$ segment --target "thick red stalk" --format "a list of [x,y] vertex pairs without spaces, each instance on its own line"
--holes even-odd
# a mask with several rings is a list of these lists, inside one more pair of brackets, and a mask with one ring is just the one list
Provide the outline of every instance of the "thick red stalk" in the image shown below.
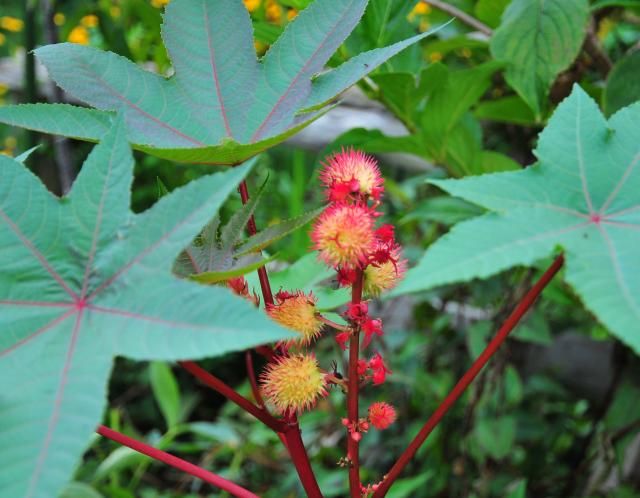
[[309,460],[308,455],[303,443],[297,418],[294,416],[287,431],[283,434],[285,445],[295,466],[302,485],[306,493],[308,498],[323,498],[322,494]]
[[564,258],[560,254],[542,276],[523,298],[485,349],[459,381],[432,415],[393,466],[374,493],[372,498],[381,498],[385,496],[391,486],[433,430],[452,406],[474,379],[526,313],[531,307],[544,289],[564,264]]
[[259,498],[257,495],[238,485],[200,467],[175,456],[141,442],[111,429],[105,426],[101,425],[96,432],[103,436],[168,465],[189,474],[230,493],[237,498]]
[[[308,498],[323,498],[301,437],[299,424],[294,414],[284,432],[276,430],[282,441],[289,453]],[[261,267],[258,272],[262,295],[265,305],[274,304],[273,296],[267,272],[265,267]],[[249,195],[246,181],[243,180],[239,186],[239,190],[242,202],[245,204],[249,201]],[[270,361],[274,355],[272,349],[266,346],[262,346],[255,349]],[[250,235],[255,235],[257,232],[254,216],[251,216],[247,225]]]
[[238,393],[228,385],[193,362],[189,361],[184,361],[179,364],[204,384],[213,389],[255,417],[267,426],[276,432],[284,432],[287,428],[285,423],[275,418],[262,408],[255,405],[249,400]]
[[[351,427],[357,427],[359,416],[359,378],[358,374],[359,346],[360,329],[356,326],[350,339],[349,348],[348,382],[347,405],[348,418]],[[359,498],[361,495],[360,489],[361,483],[359,473],[359,442],[352,438],[350,433],[347,438],[347,453],[350,461],[349,468],[349,480],[350,490],[352,498]],[[360,268],[357,272],[356,278],[352,288],[352,303],[357,304],[361,302],[363,286],[363,272]]]

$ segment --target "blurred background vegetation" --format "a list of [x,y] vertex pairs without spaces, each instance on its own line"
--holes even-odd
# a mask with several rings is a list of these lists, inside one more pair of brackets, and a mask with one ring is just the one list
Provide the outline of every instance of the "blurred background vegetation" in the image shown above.
[[[591,3],[591,18],[583,46],[573,64],[558,76],[538,117],[504,80],[501,63],[493,60],[488,41],[510,0],[462,0],[429,3],[404,0],[372,0],[363,21],[330,63],[336,66],[356,53],[392,43],[450,20],[452,6],[479,21],[480,27],[457,21],[388,62],[346,95],[342,105],[298,137],[265,153],[250,186],[254,192],[268,177],[266,202],[256,215],[259,228],[322,205],[316,178],[321,159],[329,152],[351,144],[378,155],[387,183],[385,220],[395,225],[410,262],[454,223],[479,214],[479,209],[425,185],[425,178],[467,175],[521,168],[532,163],[536,137],[555,106],[577,81],[610,113],[640,97],[640,3],[636,0],[596,0]],[[640,498],[640,365],[636,357],[596,322],[559,278],[428,441],[389,497],[438,497],[587,497]],[[534,270],[518,269],[484,281],[374,303],[387,332],[380,345],[394,373],[382,388],[365,390],[363,403],[383,399],[397,406],[401,418],[385,433],[369,433],[361,442],[366,481],[378,481],[485,344],[536,275]],[[278,438],[235,407],[194,382],[187,374],[164,363],[144,364],[118,360],[111,382],[107,424],[243,483],[265,498],[295,497],[304,495]],[[170,63],[160,37],[162,10],[168,0],[0,0],[0,105],[19,102],[65,101],[65,95],[51,86],[28,52],[36,46],[59,41],[86,44],[118,53],[160,73],[171,75]],[[64,498],[122,498],[217,497],[226,495],[98,436]],[[335,464],[344,455],[345,433],[339,422],[345,411],[343,395],[336,389],[300,422],[325,496],[347,496],[346,472]],[[91,145],[0,126],[0,152],[12,155],[39,145],[30,163],[54,193],[65,192]],[[275,287],[314,289],[326,310],[344,303],[344,295],[331,289],[330,273],[309,254],[309,238],[303,229],[270,249],[278,258],[270,267]],[[159,179],[169,190],[212,170],[208,167],[174,164],[138,153],[133,202],[135,210],[143,210],[159,198]],[[243,0],[254,20],[256,50],[260,56],[309,0]],[[205,366],[250,397],[242,354],[205,362]],[[342,353],[330,338],[319,342],[317,353],[325,367]],[[239,198],[228,202],[227,216],[241,205]]]

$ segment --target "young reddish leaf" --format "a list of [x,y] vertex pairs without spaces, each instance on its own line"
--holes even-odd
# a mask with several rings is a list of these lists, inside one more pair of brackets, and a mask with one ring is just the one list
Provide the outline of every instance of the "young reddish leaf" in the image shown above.
[[607,122],[593,100],[576,84],[571,95],[558,108],[540,137],[536,153],[539,163],[522,171],[493,174],[459,180],[432,181],[450,193],[494,211],[480,217],[460,224],[428,249],[420,264],[410,272],[394,294],[417,291],[453,282],[488,276],[517,265],[530,265],[550,255],[559,246],[564,249],[567,269],[566,278],[584,302],[612,332],[640,353],[640,277],[640,136],[640,105],[636,104],[619,111]]
[[150,210],[136,216],[128,209],[134,162],[125,139],[124,123],[120,120],[88,157],[68,197],[57,199],[20,162],[0,156],[0,363],[2,387],[0,398],[0,497],[47,498],[58,495],[74,468],[100,419],[105,403],[106,384],[114,355],[120,355],[135,359],[179,360],[217,355],[293,336],[226,289],[206,287],[171,276],[172,261],[214,214],[251,168],[244,166],[198,180],[161,198]]

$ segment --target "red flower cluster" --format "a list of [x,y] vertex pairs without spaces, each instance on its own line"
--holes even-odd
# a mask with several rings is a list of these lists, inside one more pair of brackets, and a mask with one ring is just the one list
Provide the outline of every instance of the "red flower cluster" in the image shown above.
[[380,353],[376,353],[369,361],[367,364],[367,368],[372,371],[372,380],[374,385],[379,385],[385,382],[386,378],[386,375],[392,373],[392,372],[386,365]]

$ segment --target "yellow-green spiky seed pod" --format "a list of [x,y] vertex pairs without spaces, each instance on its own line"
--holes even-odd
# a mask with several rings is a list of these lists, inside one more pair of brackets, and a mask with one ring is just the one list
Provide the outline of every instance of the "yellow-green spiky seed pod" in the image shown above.
[[326,387],[325,375],[320,370],[315,356],[300,354],[281,358],[272,363],[268,364],[261,377],[261,388],[264,396],[280,413],[291,412],[298,413],[313,407],[319,397],[326,395]]

